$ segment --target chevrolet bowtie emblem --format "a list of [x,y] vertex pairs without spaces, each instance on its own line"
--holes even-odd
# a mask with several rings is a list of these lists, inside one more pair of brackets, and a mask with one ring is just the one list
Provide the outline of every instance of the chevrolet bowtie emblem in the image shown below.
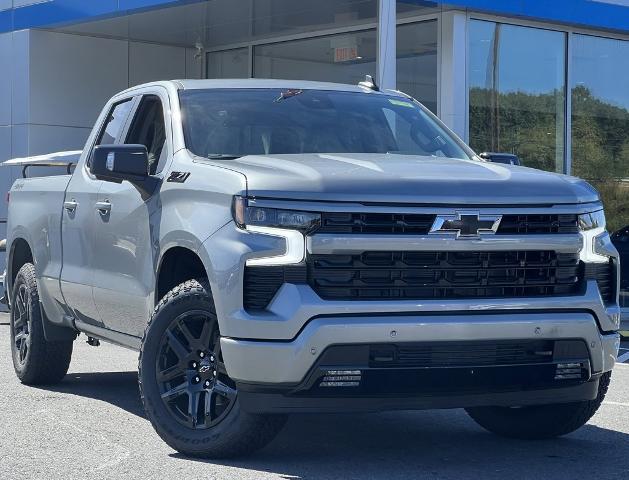
[[502,218],[500,215],[481,215],[477,212],[457,212],[453,215],[437,215],[429,233],[433,234],[438,233],[455,233],[457,238],[477,238],[482,234],[495,234]]

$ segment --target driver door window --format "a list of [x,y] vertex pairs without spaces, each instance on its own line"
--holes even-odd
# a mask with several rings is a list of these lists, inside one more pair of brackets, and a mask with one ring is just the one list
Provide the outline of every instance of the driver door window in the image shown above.
[[133,104],[132,99],[127,99],[113,106],[108,116],[105,124],[95,145],[103,145],[114,144],[121,132],[125,124],[125,122]]
[[126,138],[125,144],[140,144],[146,146],[149,158],[150,174],[153,175],[159,172],[163,166],[167,152],[165,148],[166,134],[162,103],[159,97],[155,95],[146,95],[142,99],[132,123]]
[[[95,144],[96,145],[106,145],[115,144],[123,130],[130,112],[134,103],[132,98],[129,98],[112,106]],[[87,161],[87,166],[91,166],[91,154]]]

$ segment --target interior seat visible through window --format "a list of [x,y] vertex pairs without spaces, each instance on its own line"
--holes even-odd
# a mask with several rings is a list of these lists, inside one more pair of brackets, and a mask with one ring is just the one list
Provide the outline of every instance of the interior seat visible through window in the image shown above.
[[166,135],[163,111],[161,100],[156,95],[147,95],[142,99],[126,138],[125,144],[138,144],[145,145],[148,153],[150,169],[150,174],[153,175],[159,171],[163,165],[165,158],[166,152],[164,148]]

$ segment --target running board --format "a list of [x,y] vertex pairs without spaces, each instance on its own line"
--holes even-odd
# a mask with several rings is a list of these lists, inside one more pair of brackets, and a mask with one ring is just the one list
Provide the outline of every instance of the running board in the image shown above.
[[83,322],[76,319],[74,321],[75,328],[89,337],[124,347],[132,350],[139,351],[141,346],[141,338],[123,333],[100,327]]

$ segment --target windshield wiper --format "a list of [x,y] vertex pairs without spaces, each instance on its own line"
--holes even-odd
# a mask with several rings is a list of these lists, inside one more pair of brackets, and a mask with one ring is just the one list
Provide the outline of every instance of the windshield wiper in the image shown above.
[[303,90],[299,89],[291,89],[281,92],[280,96],[274,100],[274,104],[275,103],[279,102],[288,98],[294,97],[303,93]]
[[206,154],[206,158],[212,160],[232,160],[237,159],[241,157],[240,155],[228,154],[208,154],[207,156]]

